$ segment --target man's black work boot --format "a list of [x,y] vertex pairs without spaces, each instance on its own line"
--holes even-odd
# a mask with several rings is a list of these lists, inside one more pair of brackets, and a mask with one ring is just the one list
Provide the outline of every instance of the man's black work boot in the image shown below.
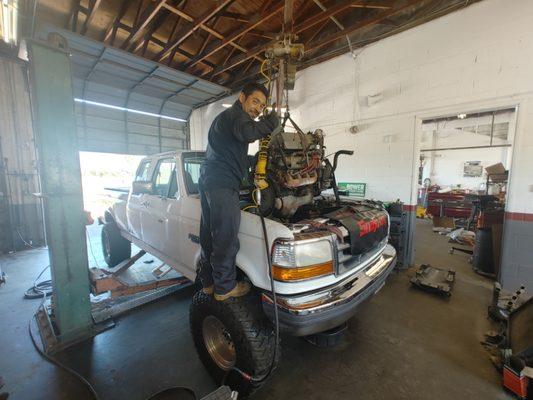
[[240,297],[245,295],[250,291],[251,287],[250,283],[242,281],[237,283],[235,287],[229,292],[225,294],[219,294],[215,293],[214,296],[215,300],[219,301],[223,301],[228,299],[232,297]]

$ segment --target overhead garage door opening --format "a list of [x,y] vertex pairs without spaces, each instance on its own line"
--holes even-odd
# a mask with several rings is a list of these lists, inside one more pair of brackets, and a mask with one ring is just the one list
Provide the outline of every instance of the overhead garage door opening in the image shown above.
[[[80,163],[82,179],[83,195],[84,205],[85,211],[91,212],[92,217],[95,218],[102,216],[107,208],[116,200],[120,194],[128,191],[136,169],[142,156],[89,152],[80,152]],[[116,191],[121,188],[124,192]]]
[[418,204],[419,215],[425,213],[432,218],[432,223],[428,220],[419,221],[415,234],[418,250],[423,251],[424,239],[432,229],[435,234],[447,235],[451,242],[448,247],[449,252],[464,261],[470,261],[475,272],[494,279],[498,278],[502,251],[505,214],[507,200],[507,189],[512,158],[512,146],[515,128],[516,108],[507,108],[480,112],[461,113],[451,116],[428,119],[423,121],[418,182],[419,187]]
[[89,265],[98,267],[105,264],[104,258],[101,246],[101,227],[98,223],[98,218],[103,216],[106,210],[115,202],[127,195],[137,167],[143,156],[107,153],[87,152],[79,152],[82,182],[84,210],[90,213],[95,222],[87,228],[87,236],[88,258]]

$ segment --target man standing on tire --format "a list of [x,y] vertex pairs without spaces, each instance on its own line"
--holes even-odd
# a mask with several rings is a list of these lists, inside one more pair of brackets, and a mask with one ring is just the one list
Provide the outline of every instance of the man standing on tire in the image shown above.
[[239,246],[238,234],[240,223],[239,191],[240,185],[249,168],[248,149],[249,144],[270,134],[279,126],[279,119],[274,111],[256,121],[265,108],[269,92],[264,86],[256,83],[248,83],[242,90],[237,101],[229,108],[218,115],[213,122],[208,133],[208,143],[205,160],[201,168],[199,184],[202,212],[201,216],[200,241],[202,249],[199,274],[205,294],[214,294],[216,300],[222,301],[232,297],[244,296],[250,289],[250,284],[246,282],[237,282],[235,261]]

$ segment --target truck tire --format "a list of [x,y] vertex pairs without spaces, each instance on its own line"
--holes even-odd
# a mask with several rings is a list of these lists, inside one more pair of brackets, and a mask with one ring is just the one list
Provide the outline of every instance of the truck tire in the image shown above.
[[[190,328],[196,350],[200,359],[214,380],[218,384],[224,383],[239,393],[239,398],[246,397],[259,388],[265,382],[251,382],[243,378],[239,373],[232,369],[233,366],[254,377],[260,377],[269,371],[274,356],[275,342],[275,334],[272,324],[265,317],[257,295],[250,294],[240,298],[231,299],[226,301],[216,301],[212,295],[207,295],[200,290],[194,295],[190,309]],[[279,360],[280,352],[278,347],[273,369]]]
[[114,222],[104,224],[101,232],[102,248],[105,261],[109,267],[113,267],[125,260],[131,257],[131,242],[121,236],[119,229]]

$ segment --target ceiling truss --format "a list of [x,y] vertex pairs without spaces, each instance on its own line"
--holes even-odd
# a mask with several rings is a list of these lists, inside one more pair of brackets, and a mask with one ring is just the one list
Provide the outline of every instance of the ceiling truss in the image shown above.
[[[300,68],[306,67],[417,25],[465,6],[465,0],[265,0],[110,0],[71,0],[66,25],[70,30],[168,66],[226,86],[235,87],[248,80],[257,79],[264,51],[276,38],[282,30],[285,1],[290,1],[293,7],[293,17],[290,22],[299,42],[305,43],[305,56]],[[98,15],[111,15],[111,20],[104,25],[98,20]]]

